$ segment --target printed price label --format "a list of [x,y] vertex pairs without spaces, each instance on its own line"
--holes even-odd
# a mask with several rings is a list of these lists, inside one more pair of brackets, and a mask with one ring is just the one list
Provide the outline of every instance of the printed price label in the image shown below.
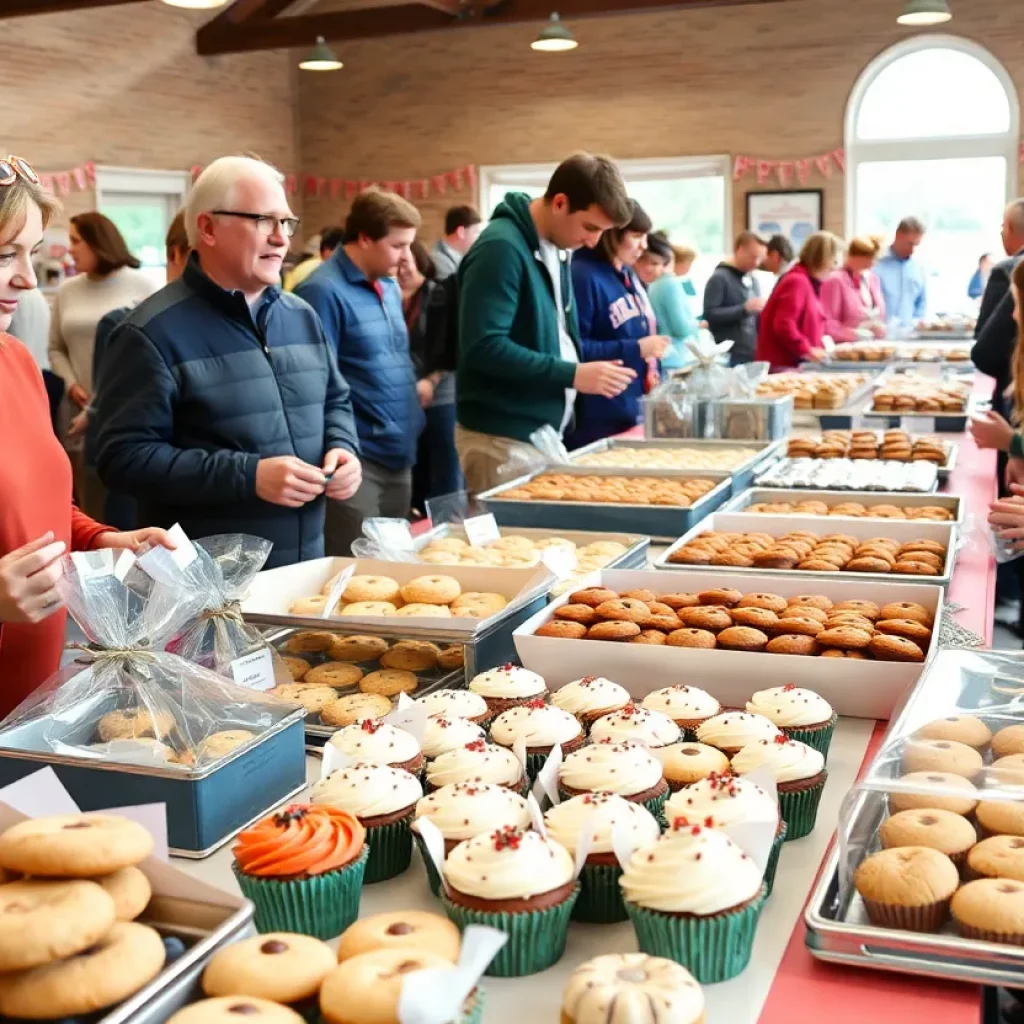
[[482,547],[500,539],[501,533],[492,513],[482,515],[465,519],[461,525],[471,546]]
[[562,580],[570,578],[577,569],[577,558],[575,549],[560,545],[556,545],[543,550],[541,554],[541,560],[555,576]]
[[234,660],[229,664],[232,677],[238,685],[261,691],[270,690],[275,684],[273,660],[271,652],[268,648],[264,648]]
[[151,547],[138,556],[137,563],[151,578],[161,583],[173,585],[180,579],[181,572],[191,564],[198,556],[196,549],[179,524],[175,524],[167,532],[176,546],[173,551],[158,545]]

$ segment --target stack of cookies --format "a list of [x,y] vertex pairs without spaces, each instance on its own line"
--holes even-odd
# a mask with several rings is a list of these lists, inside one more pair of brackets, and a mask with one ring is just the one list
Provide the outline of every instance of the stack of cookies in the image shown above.
[[856,392],[871,379],[871,374],[847,373],[832,374],[818,373],[782,373],[771,375],[759,384],[756,392],[758,397],[775,398],[787,395],[794,396],[794,409],[836,409],[845,406]]
[[744,513],[779,515],[828,516],[950,522],[955,518],[952,510],[943,506],[923,505],[896,505],[883,503],[867,505],[861,502],[840,502],[830,505],[819,499],[807,499],[798,501],[779,501],[754,503],[742,509]]
[[913,413],[929,415],[964,412],[971,389],[965,384],[955,381],[939,381],[934,378],[907,374],[888,379],[875,393],[873,407],[876,412]]
[[937,541],[920,539],[902,543],[887,537],[876,537],[860,540],[848,534],[832,533],[819,536],[809,531],[793,531],[778,537],[759,532],[743,533],[704,531],[666,556],[669,563],[686,566],[719,566],[791,571],[893,573],[918,576],[940,576],[946,564],[947,548]]
[[500,492],[493,500],[594,503],[629,505],[657,505],[688,508],[716,486],[716,481],[702,478],[675,478],[577,475],[544,473],[521,486]]
[[56,1019],[87,1014],[112,1007],[138,992],[159,975],[168,959],[185,952],[180,940],[163,940],[155,929],[135,922],[150,902],[151,890],[147,876],[136,866],[153,852],[153,838],[142,826],[125,818],[107,814],[75,814],[27,820],[7,829],[0,837],[0,975],[0,1019]]
[[564,537],[554,536],[536,540],[516,534],[506,534],[484,546],[472,546],[462,538],[451,536],[435,539],[419,551],[420,561],[436,565],[472,565],[506,567],[527,567],[539,564],[545,551],[552,548],[565,549],[575,556],[577,568],[584,571],[601,568],[627,551],[627,544],[612,540],[600,540],[581,546]]
[[554,638],[600,640],[709,650],[718,648],[737,651],[910,662],[923,662],[932,637],[933,617],[925,607],[915,602],[893,602],[880,607],[872,601],[856,599],[836,602],[822,594],[807,594],[789,598],[770,593],[747,593],[723,587],[697,593],[677,592],[657,595],[650,590],[634,590],[620,595],[606,588],[593,587],[570,594],[569,603],[556,607],[551,620],[538,628],[535,635]]
[[654,446],[614,447],[572,458],[575,465],[631,468],[688,470],[692,469],[733,470],[759,455],[758,449],[722,446],[700,448]]
[[894,461],[902,462],[927,461],[942,465],[948,460],[948,447],[936,437],[913,437],[903,430],[894,429],[881,432],[866,430],[836,430],[823,432],[820,438],[801,436],[793,437],[788,441],[787,455],[792,458],[836,459],[840,458]]
[[836,361],[845,362],[888,362],[896,358],[896,347],[892,345],[885,345],[854,343],[841,343],[835,345],[831,358]]

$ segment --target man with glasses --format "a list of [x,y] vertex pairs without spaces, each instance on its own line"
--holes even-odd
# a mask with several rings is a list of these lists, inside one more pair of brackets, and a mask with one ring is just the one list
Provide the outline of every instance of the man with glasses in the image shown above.
[[299,223],[290,210],[279,171],[248,156],[215,160],[196,180],[185,210],[185,225],[192,253],[181,277],[138,306],[109,340],[99,407],[98,470],[106,485],[137,498],[141,519],[168,526],[178,521],[193,538],[228,532],[254,534],[272,541],[271,567],[322,556],[325,498],[344,502],[359,488],[361,469],[348,385],[340,374],[318,316],[305,302],[279,290],[281,265]]

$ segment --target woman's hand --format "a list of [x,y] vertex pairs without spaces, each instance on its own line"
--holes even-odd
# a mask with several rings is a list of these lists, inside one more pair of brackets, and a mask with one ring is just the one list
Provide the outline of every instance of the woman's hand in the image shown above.
[[886,337],[886,328],[884,324],[878,321],[874,321],[869,324],[869,328],[876,339],[882,339]]
[[71,420],[68,432],[68,438],[75,439],[85,435],[88,427],[88,412],[84,409]]
[[644,359],[660,359],[671,345],[671,337],[656,335],[652,335],[639,339],[638,343],[641,355]]
[[83,409],[88,406],[90,400],[90,396],[81,385],[76,383],[70,386],[67,393],[70,400]]
[[53,532],[49,532],[0,559],[0,623],[38,623],[58,610],[63,602],[55,586],[63,574],[61,559],[67,549],[63,542],[54,540]]
[[151,544],[160,545],[172,551],[177,547],[166,530],[150,527],[128,532],[109,532],[101,534],[95,541],[93,545],[94,549],[126,549],[137,553],[144,545]]
[[969,419],[968,424],[971,433],[977,445],[982,448],[991,448],[1003,451],[1009,451],[1011,440],[1014,432],[1012,427],[1002,415],[989,409],[981,417]]

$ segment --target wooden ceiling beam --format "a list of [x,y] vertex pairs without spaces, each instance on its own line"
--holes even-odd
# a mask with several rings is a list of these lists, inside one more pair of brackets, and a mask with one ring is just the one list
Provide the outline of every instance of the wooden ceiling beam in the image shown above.
[[0,0],[0,20],[17,17],[79,11],[84,9],[116,6],[131,3],[147,2],[145,0]]

